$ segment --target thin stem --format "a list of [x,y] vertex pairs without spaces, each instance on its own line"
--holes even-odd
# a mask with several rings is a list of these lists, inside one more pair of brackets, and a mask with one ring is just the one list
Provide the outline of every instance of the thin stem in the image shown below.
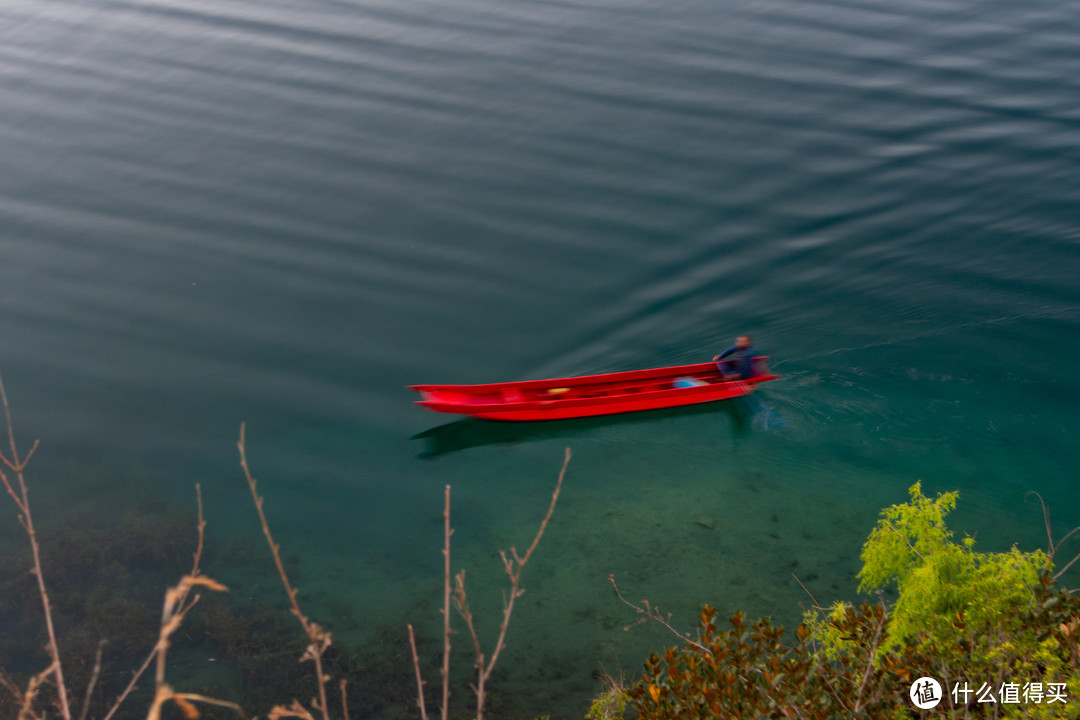
[[[54,664],[53,672],[56,683],[61,715],[66,720],[71,720],[71,713],[60,658],[49,598],[46,588],[42,567],[39,547],[34,528],[23,470],[37,446],[37,441],[24,461],[20,462],[14,435],[10,406],[0,377],[0,398],[3,404],[8,436],[12,457],[8,464],[16,474],[21,492],[21,499],[16,497],[16,502],[22,514],[22,524],[30,540],[34,564],[34,573],[36,577],[44,611],[49,642],[48,648]],[[15,494],[5,475],[3,482],[8,492],[15,498]]]
[[867,665],[857,692],[854,707],[855,712],[861,711],[861,700],[863,693],[872,671],[874,663],[875,656],[887,617],[885,610],[885,606],[880,589],[878,593],[881,603],[882,613],[869,654]]
[[256,509],[276,566],[292,606],[291,611],[298,619],[311,642],[302,659],[311,659],[314,663],[319,696],[318,708],[324,720],[329,720],[325,684],[329,678],[324,674],[322,666],[322,656],[331,641],[330,634],[326,632],[317,624],[310,621],[302,612],[297,601],[297,591],[290,583],[280,556],[280,547],[274,541],[263,508],[264,499],[257,494],[257,483],[250,470],[246,456],[245,433],[245,423],[240,425],[240,434],[238,445],[242,468],[253,498]]
[[133,673],[132,679],[114,703],[112,707],[102,720],[110,720],[115,713],[126,698],[135,687],[137,682],[157,655],[158,647],[156,643],[154,647],[150,652],[138,670]]
[[[242,716],[239,707],[232,703],[189,693],[177,693],[165,681],[166,659],[171,637],[181,626],[187,614],[200,599],[200,595],[191,593],[196,587],[204,587],[216,591],[228,591],[225,586],[210,578],[202,576],[199,568],[204,540],[205,523],[202,512],[201,487],[196,483],[198,515],[197,533],[198,537],[191,573],[182,577],[176,586],[167,589],[164,598],[159,638],[151,658],[156,656],[155,695],[147,716],[147,720],[159,720],[164,703],[171,700],[178,705],[187,717],[198,717],[198,710],[191,704],[191,700],[233,708]],[[109,713],[110,718],[149,663],[149,658],[135,675],[128,687]]]
[[1080,554],[1078,554],[1058,572],[1052,576],[1052,580],[1056,581],[1074,564],[1080,559]]
[[483,666],[483,653],[475,629],[471,612],[468,606],[465,586],[466,572],[463,568],[455,577],[455,595],[454,600],[456,608],[465,621],[474,645],[474,651],[479,668]]
[[101,666],[102,650],[107,641],[103,639],[98,642],[92,676],[87,688],[82,709],[78,720],[85,720],[89,707],[90,700],[100,672]]
[[423,683],[416,646],[413,628],[411,624],[407,626],[408,628],[409,638],[416,678],[418,695],[417,698],[417,704],[420,710],[422,720],[427,720],[426,706],[424,701],[423,688]]
[[1043,515],[1045,528],[1048,538],[1048,548],[1047,553],[1051,561],[1054,555],[1054,550],[1055,546],[1053,541],[1049,511],[1047,506],[1041,495],[1035,491],[1029,491],[1028,495],[1035,495],[1038,499],[1040,503]]
[[515,602],[525,591],[519,587],[521,572],[537,546],[552,516],[571,456],[570,448],[566,448],[562,467],[547,511],[530,546],[523,557],[519,556],[515,548],[510,547],[510,558],[505,552],[499,551],[511,583],[511,590],[504,602],[503,617],[495,647],[485,667],[483,654],[478,655],[477,661],[478,673],[478,682],[474,689],[477,696],[477,720],[482,720],[485,700],[485,685],[493,671],[499,656],[505,645],[505,640]]
[[339,683],[344,720],[350,720],[349,716],[347,696],[346,692],[347,682],[346,678],[342,678]]
[[198,519],[197,528],[197,543],[196,550],[193,555],[193,564],[190,576],[198,576],[200,563],[204,545],[204,534],[206,523],[203,514],[203,507],[201,493],[201,485],[196,482],[197,508],[197,515]]
[[451,489],[449,484],[445,486],[444,523],[444,601],[443,612],[444,620],[443,643],[443,662],[441,671],[442,681],[442,695],[441,716],[442,720],[447,720],[449,707],[449,677],[451,650],[450,638],[451,634],[450,610],[451,606],[451,576],[450,539],[453,532],[451,528],[450,515]]
[[791,573],[793,577],[800,586],[807,594],[813,602],[815,607],[818,611],[825,612],[824,609],[818,602],[814,596],[802,582],[794,573]]
[[649,605],[648,600],[644,600],[644,607],[640,607],[626,600],[617,585],[613,574],[609,574],[609,580],[614,588],[619,599],[638,613],[645,616],[637,622],[623,629],[628,630],[639,623],[651,620],[660,624],[665,627],[671,632],[685,642],[712,656],[711,650],[704,645],[693,640],[687,635],[676,630],[670,623],[670,613],[666,619],[662,616],[658,608]]

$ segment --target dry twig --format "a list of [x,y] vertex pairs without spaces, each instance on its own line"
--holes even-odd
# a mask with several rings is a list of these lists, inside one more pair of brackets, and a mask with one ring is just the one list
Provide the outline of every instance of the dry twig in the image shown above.
[[154,659],[158,660],[155,697],[147,717],[157,717],[164,702],[173,699],[186,714],[194,709],[190,704],[191,700],[233,708],[242,714],[239,707],[231,703],[191,694],[177,693],[164,683],[165,657],[169,645],[168,638],[179,627],[187,613],[200,599],[197,594],[189,598],[191,590],[197,586],[205,586],[212,590],[225,591],[225,586],[201,575],[200,565],[204,544],[204,534],[206,523],[204,519],[200,485],[196,483],[198,521],[197,526],[197,544],[190,573],[182,578],[179,584],[167,590],[159,639],[140,667],[134,672],[129,683],[115,701],[103,720],[110,720],[130,693],[134,690],[138,681]]
[[874,666],[876,653],[878,648],[885,625],[888,619],[888,613],[883,596],[883,592],[879,589],[877,592],[882,610],[881,618],[877,625],[874,638],[868,654],[867,666],[864,672],[858,689],[853,708],[853,712],[858,713],[864,709],[861,703],[862,697]]
[[[1043,513],[1045,526],[1048,538],[1048,548],[1047,553],[1048,565],[1052,566],[1057,553],[1065,541],[1070,537],[1080,531],[1080,526],[1075,527],[1064,536],[1055,544],[1053,539],[1051,525],[1050,515],[1048,507],[1040,494],[1034,491],[1030,491],[1028,495],[1035,495],[1039,500]],[[1078,554],[1056,573],[1050,578],[1055,582],[1080,559],[1080,554]]]
[[[486,684],[505,645],[505,640],[515,601],[525,592],[520,586],[521,571],[535,550],[552,516],[571,456],[570,448],[566,448],[564,460],[548,509],[531,544],[524,555],[519,555],[515,547],[511,547],[508,556],[506,551],[500,549],[500,556],[511,584],[510,595],[504,599],[503,614],[496,643],[490,658],[486,658],[475,629],[473,617],[467,603],[464,569],[454,577],[455,583],[451,597],[450,537],[453,532],[450,525],[450,486],[446,486],[444,510],[444,634],[444,650],[441,674],[443,679],[443,700],[441,710],[443,720],[448,716],[450,644],[451,631],[449,613],[451,598],[455,608],[465,621],[473,643],[476,659],[474,664],[478,677],[477,683],[470,685],[477,697],[476,720],[483,720],[486,697]],[[409,624],[408,629],[418,691],[418,703],[422,720],[428,720],[423,695],[423,683],[413,629]]]
[[[323,720],[329,720],[329,715],[325,684],[331,678],[323,671],[322,661],[323,655],[331,644],[331,634],[309,619],[301,610],[297,600],[297,589],[291,585],[280,556],[280,546],[274,542],[263,508],[264,499],[257,494],[257,482],[250,470],[246,456],[245,433],[245,424],[241,423],[238,445],[242,469],[252,495],[259,518],[276,566],[290,602],[292,614],[297,618],[310,641],[309,645],[301,657],[301,661],[310,660],[314,663],[318,694],[318,698],[311,701],[312,707],[319,712]],[[289,707],[277,706],[273,708],[269,716],[271,720],[281,717],[300,717],[313,720],[311,713],[295,699]]]
[[793,573],[791,573],[792,576],[800,586],[804,590],[814,603],[814,607],[821,613],[828,613],[819,603],[814,596],[797,576]]
[[237,704],[192,693],[178,693],[165,682],[166,659],[171,637],[181,625],[187,614],[200,598],[199,594],[191,594],[196,587],[203,587],[217,591],[228,591],[225,586],[201,574],[199,566],[204,543],[205,522],[202,510],[201,487],[196,483],[198,511],[198,542],[193,558],[193,565],[191,573],[182,577],[177,585],[167,589],[163,606],[161,626],[158,642],[154,650],[156,658],[155,696],[147,715],[147,720],[159,720],[162,706],[170,700],[177,704],[186,717],[192,719],[198,717],[198,711],[192,703],[197,702],[230,708],[243,718],[243,712]]
[[101,639],[98,644],[95,656],[95,661],[92,672],[92,675],[86,690],[82,710],[79,716],[79,720],[85,720],[89,707],[90,700],[100,672],[101,664],[102,650],[107,641],[105,639]]
[[441,720],[447,720],[449,707],[449,677],[451,646],[450,640],[451,630],[450,619],[451,597],[451,582],[450,539],[453,532],[450,522],[450,511],[451,489],[447,484],[445,490],[444,517],[444,602],[442,611],[444,622],[443,643],[443,662],[441,671],[442,687]]
[[695,647],[711,656],[712,652],[704,645],[692,639],[687,635],[676,630],[670,623],[671,613],[666,616],[662,615],[658,607],[652,606],[647,599],[642,599],[643,606],[636,605],[625,599],[617,585],[613,574],[609,574],[609,579],[619,599],[625,604],[633,609],[639,614],[643,616],[636,622],[624,627],[625,632],[636,626],[650,621],[659,623],[686,643]]
[[[0,459],[16,476],[19,487],[18,495],[5,473],[0,469],[0,478],[6,490],[15,502],[20,514],[18,518],[30,541],[34,565],[33,573],[36,577],[44,611],[49,642],[47,647],[52,661],[48,671],[35,677],[40,679],[39,686],[50,673],[54,676],[61,715],[65,720],[71,720],[71,713],[68,700],[68,692],[64,679],[49,598],[46,588],[40,557],[40,550],[32,518],[24,474],[24,470],[39,445],[39,441],[35,441],[29,452],[20,460],[14,435],[10,408],[2,380],[0,378],[0,395],[3,405],[11,454],[10,459],[0,452]],[[27,692],[26,697],[32,699],[36,692],[36,686],[34,693]]]
[[122,693],[118,696],[113,705],[102,720],[110,720],[127,697],[134,689],[138,680],[149,666],[156,656],[157,652],[157,647],[156,643],[154,647],[150,652],[142,664],[136,671],[132,673],[132,678]]
[[418,689],[417,702],[421,715],[421,720],[427,720],[426,706],[423,695],[423,683],[415,640],[413,626],[409,623],[408,630],[410,645]]
[[29,680],[25,690],[21,690],[16,683],[5,675],[0,675],[0,683],[12,693],[19,708],[18,720],[43,720],[43,716],[39,715],[34,709],[33,702],[37,694],[39,687],[47,681],[48,677],[55,669],[54,664],[50,666]]
[[525,591],[520,586],[520,578],[522,570],[535,550],[552,516],[561,488],[567,467],[571,457],[570,449],[566,448],[563,464],[547,511],[531,544],[523,556],[518,554],[515,547],[511,546],[509,555],[501,549],[499,553],[511,584],[510,593],[504,600],[503,615],[494,649],[489,660],[484,657],[474,625],[473,617],[468,607],[465,586],[465,571],[463,570],[455,576],[454,600],[456,608],[465,621],[474,645],[476,655],[477,683],[470,685],[477,697],[476,720],[483,720],[483,716],[486,693],[485,686],[493,671],[499,656],[505,645],[505,640],[515,602]]

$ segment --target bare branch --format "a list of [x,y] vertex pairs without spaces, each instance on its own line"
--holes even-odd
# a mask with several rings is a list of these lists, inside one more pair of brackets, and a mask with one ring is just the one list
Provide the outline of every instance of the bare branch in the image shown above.
[[133,689],[152,661],[156,658],[155,697],[147,718],[159,717],[164,702],[173,699],[186,713],[194,709],[184,698],[192,699],[228,707],[238,707],[231,703],[188,694],[176,693],[164,681],[169,638],[181,625],[186,615],[201,597],[190,593],[195,587],[203,587],[217,591],[228,591],[225,586],[201,574],[200,563],[204,540],[205,521],[202,513],[201,487],[196,483],[198,518],[197,528],[198,536],[191,573],[182,577],[178,584],[166,590],[163,606],[161,627],[158,641],[103,719],[110,720]]
[[[512,560],[507,558],[505,551],[500,551],[506,573],[509,577],[511,584],[509,596],[504,599],[503,616],[495,646],[489,660],[485,661],[484,656],[479,650],[479,644],[472,626],[471,615],[466,616],[468,626],[478,650],[477,657],[478,680],[474,688],[477,698],[477,709],[476,720],[483,720],[484,705],[486,700],[485,685],[493,671],[499,656],[505,645],[505,640],[515,602],[524,592],[520,587],[520,578],[522,570],[536,548],[552,516],[571,456],[570,448],[566,448],[562,467],[547,511],[530,546],[523,556],[519,556],[515,549],[511,547]],[[462,572],[460,584],[461,607],[468,608],[464,603],[464,574]]]
[[656,607],[650,606],[648,600],[643,600],[643,607],[638,606],[625,599],[617,585],[613,574],[609,574],[609,579],[619,599],[625,604],[643,616],[639,621],[623,629],[628,630],[636,625],[651,621],[659,623],[686,643],[695,647],[712,656],[711,650],[704,645],[692,639],[687,635],[676,630],[670,623],[671,613],[665,618]]
[[857,692],[853,710],[857,713],[862,710],[861,699],[874,665],[874,660],[884,627],[888,617],[886,610],[882,591],[878,589],[877,593],[881,604],[882,612],[881,618],[876,630],[874,639],[870,650],[866,668]]
[[[1048,564],[1052,567],[1053,563],[1058,551],[1068,538],[1080,531],[1080,525],[1074,528],[1064,536],[1055,544],[1052,534],[1050,515],[1048,507],[1041,495],[1035,491],[1029,491],[1028,496],[1033,495],[1038,498],[1042,509],[1045,527],[1048,539],[1048,548],[1047,552],[1048,560]],[[1055,582],[1074,564],[1080,559],[1080,553],[1050,578]]]
[[196,483],[197,507],[198,518],[197,531],[198,538],[196,550],[193,556],[193,564],[190,576],[199,576],[199,567],[204,545],[204,532],[206,524],[203,515],[203,508],[200,483]]
[[350,720],[349,716],[347,694],[346,695],[347,680],[343,677],[339,683],[344,720]]
[[812,600],[816,609],[822,612],[825,612],[824,608],[820,605],[814,596],[806,587],[798,577],[792,572],[792,576]]
[[475,655],[479,664],[478,667],[483,667],[483,654],[474,625],[473,618],[467,602],[467,597],[465,587],[466,570],[462,569],[455,577],[454,604],[459,613],[466,622],[474,647]]
[[95,661],[90,682],[87,687],[82,710],[79,716],[79,720],[85,720],[89,707],[90,700],[100,672],[101,664],[102,650],[107,641],[105,639],[101,639],[98,644],[95,657]]
[[[325,631],[317,624],[309,620],[303,613],[296,599],[297,591],[290,583],[280,556],[280,547],[274,541],[263,509],[264,499],[257,494],[257,483],[250,470],[246,455],[245,432],[245,424],[241,423],[238,443],[241,465],[246,480],[250,489],[259,518],[276,566],[292,607],[291,611],[297,618],[311,642],[301,659],[312,659],[314,664],[318,693],[318,701],[314,704],[324,720],[329,720],[325,683],[330,679],[324,672],[322,664],[322,655],[331,643],[331,634]],[[302,707],[295,701],[289,709],[276,708],[295,713],[295,707]],[[271,717],[275,717],[272,711]]]
[[157,654],[157,643],[150,652],[138,670],[134,672],[131,680],[124,690],[118,697],[103,720],[110,720],[115,713],[126,698],[135,687],[137,682],[149,666]]
[[443,662],[441,671],[442,687],[441,720],[447,720],[449,707],[449,678],[451,647],[450,637],[451,633],[450,611],[451,603],[451,577],[450,540],[452,533],[450,518],[450,511],[451,489],[449,484],[445,488],[444,523],[444,603],[442,612],[444,621],[443,644]]
[[1039,499],[1043,515],[1045,528],[1048,539],[1048,544],[1047,555],[1052,560],[1055,546],[1053,541],[1049,511],[1047,506],[1041,495],[1035,491],[1029,491],[1027,495],[1033,495]]
[[49,642],[48,647],[52,661],[51,670],[55,680],[61,715],[64,720],[71,720],[71,712],[68,700],[68,693],[63,674],[53,621],[50,601],[46,588],[39,547],[33,523],[23,469],[37,447],[37,441],[24,461],[20,462],[14,435],[10,406],[0,377],[0,399],[3,405],[12,457],[10,463],[5,457],[5,462],[11,467],[17,478],[20,492],[18,497],[6,476],[0,473],[5,488],[15,501],[21,514],[20,521],[30,541],[34,564],[34,571],[43,605]]
[[1080,559],[1080,554],[1073,557],[1073,559],[1062,568],[1062,569],[1052,576],[1052,580],[1056,581],[1074,564]]
[[[446,486],[444,510],[444,602],[442,610],[444,617],[444,652],[441,673],[443,680],[443,694],[441,712],[443,720],[447,719],[449,707],[449,691],[448,687],[450,652],[450,609],[451,603],[464,620],[474,647],[476,657],[474,663],[478,678],[477,683],[470,685],[477,697],[476,720],[483,720],[486,697],[485,686],[493,671],[500,653],[505,646],[505,640],[515,601],[525,592],[520,587],[520,576],[523,568],[535,550],[552,516],[571,456],[571,450],[566,447],[564,461],[548,509],[531,544],[524,556],[520,556],[514,547],[510,547],[510,553],[500,550],[500,556],[511,583],[509,596],[504,596],[503,616],[495,646],[490,659],[486,657],[481,647],[467,599],[465,587],[465,569],[453,576],[454,584],[451,591],[450,537],[453,533],[450,522],[450,486]],[[422,720],[428,720],[423,697],[423,683],[413,629],[409,624],[409,634],[418,692],[418,703]]]
[[25,530],[26,528],[25,519],[23,519],[26,513],[26,508],[23,504],[21,499],[15,492],[6,475],[1,469],[0,472],[0,479],[5,487],[6,490],[15,502],[18,509],[21,514],[19,519]]
[[44,720],[33,708],[33,700],[37,693],[38,688],[43,684],[54,670],[54,664],[50,666],[29,680],[25,691],[21,690],[7,675],[0,675],[0,683],[11,692],[19,709],[18,720]]
[[411,624],[408,627],[409,638],[415,672],[416,676],[418,693],[417,700],[417,704],[420,710],[422,720],[427,720],[426,706],[424,700],[423,687],[423,683],[416,646],[413,628]]

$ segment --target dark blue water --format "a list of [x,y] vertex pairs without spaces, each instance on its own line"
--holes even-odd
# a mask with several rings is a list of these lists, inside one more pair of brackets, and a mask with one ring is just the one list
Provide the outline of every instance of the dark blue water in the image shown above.
[[[701,602],[795,622],[805,597],[792,571],[822,600],[854,597],[859,548],[882,506],[902,501],[915,479],[929,492],[960,490],[954,526],[989,549],[1041,547],[1046,540],[1033,489],[1049,502],[1059,535],[1080,521],[1076,484],[1080,332],[1080,19],[1067,2],[685,2],[152,2],[11,1],[0,11],[0,364],[24,439],[43,439],[31,473],[38,524],[57,532],[194,509],[194,483],[204,488],[212,575],[229,581],[234,601],[260,597],[283,604],[238,467],[234,443],[242,420],[278,539],[292,558],[308,611],[353,651],[388,657],[403,651],[407,621],[435,644],[440,625],[442,487],[454,487],[454,568],[466,567],[482,634],[492,636],[504,584],[496,549],[527,544],[546,504],[566,445],[575,453],[556,515],[531,565],[495,685],[504,716],[582,716],[600,665],[635,676],[646,653],[671,641],[658,627],[622,631],[635,617],[612,596],[609,572],[632,598],[648,597],[689,627]],[[784,377],[747,402],[691,412],[525,428],[454,422],[413,407],[407,383],[501,381],[687,363],[709,358],[748,331]],[[11,507],[0,540],[12,553],[23,541]],[[396,695],[372,715],[411,712]],[[463,634],[455,643],[463,668],[471,662]]]

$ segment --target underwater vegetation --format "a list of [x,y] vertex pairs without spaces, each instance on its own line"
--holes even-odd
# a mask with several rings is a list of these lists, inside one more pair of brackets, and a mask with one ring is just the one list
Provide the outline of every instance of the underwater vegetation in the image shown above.
[[[570,456],[567,452],[550,504],[528,548],[499,551],[509,583],[494,644],[485,646],[474,628],[463,572],[451,572],[450,488],[444,497],[443,633],[428,637],[394,627],[377,630],[378,653],[342,645],[303,611],[290,577],[300,559],[284,559],[263,513],[263,499],[248,465],[242,428],[238,445],[242,469],[283,591],[235,597],[201,569],[216,551],[205,547],[201,495],[196,485],[196,517],[174,511],[129,517],[125,522],[50,530],[47,542],[39,544],[30,508],[24,471],[37,445],[21,457],[11,432],[9,408],[0,382],[0,393],[8,419],[10,451],[0,453],[0,484],[14,502],[30,547],[0,558],[0,642],[0,715],[27,720],[136,718],[236,718],[262,711],[269,718],[428,718],[506,717],[511,703],[491,681],[522,586],[521,577],[552,516]],[[908,502],[886,508],[862,548],[859,590],[877,597],[873,603],[821,605],[816,598],[791,636],[765,618],[752,623],[739,611],[723,623],[712,606],[703,606],[695,633],[682,633],[673,619],[646,601],[629,603],[611,577],[615,601],[632,607],[640,622],[659,623],[679,638],[679,644],[649,657],[637,682],[600,673],[597,699],[581,713],[591,720],[702,718],[879,718],[895,720],[924,717],[912,701],[916,681],[930,676],[941,683],[937,715],[947,718],[1073,718],[1080,691],[1080,597],[1060,580],[1080,556],[1058,564],[1059,551],[1080,527],[1056,541],[1045,504],[1046,550],[978,551],[973,537],[955,538],[945,522],[958,500],[956,492],[926,498],[918,482],[910,488]],[[473,660],[471,673],[451,670],[450,646],[455,616],[459,640]],[[473,695],[475,707],[461,701],[451,713],[449,699]]]
[[[510,583],[495,644],[488,655],[482,650],[468,602],[463,569],[450,584],[450,487],[446,488],[444,633],[441,639],[441,667],[436,664],[435,639],[418,638],[409,625],[409,654],[398,636],[382,638],[400,648],[396,654],[351,652],[302,611],[285,562],[271,532],[247,458],[243,424],[238,445],[241,467],[285,594],[287,610],[272,598],[257,595],[238,602],[223,594],[229,588],[202,573],[205,522],[198,484],[196,522],[180,513],[141,515],[102,528],[72,527],[51,533],[46,545],[38,544],[24,471],[39,444],[21,457],[15,440],[6,394],[0,381],[0,390],[7,421],[10,452],[0,454],[0,483],[17,507],[19,520],[29,540],[29,550],[0,560],[0,626],[24,630],[0,635],[0,714],[25,720],[145,717],[149,719],[248,717],[242,707],[269,708],[267,718],[321,718],[358,716],[395,718],[427,714],[423,674],[442,674],[441,718],[451,717],[448,699],[452,687],[467,697],[470,688],[476,696],[475,711],[457,712],[454,717],[479,717],[502,706],[500,695],[487,686],[504,645],[515,601],[524,592],[520,584],[522,570],[536,549],[554,509],[570,457],[568,448],[550,505],[530,546],[521,554],[513,547],[500,553]],[[463,619],[475,650],[476,682],[467,684],[450,675],[450,604]],[[166,660],[173,646],[198,656],[196,664]],[[212,673],[205,672],[206,662],[217,661]],[[80,688],[80,701],[70,692]]]

